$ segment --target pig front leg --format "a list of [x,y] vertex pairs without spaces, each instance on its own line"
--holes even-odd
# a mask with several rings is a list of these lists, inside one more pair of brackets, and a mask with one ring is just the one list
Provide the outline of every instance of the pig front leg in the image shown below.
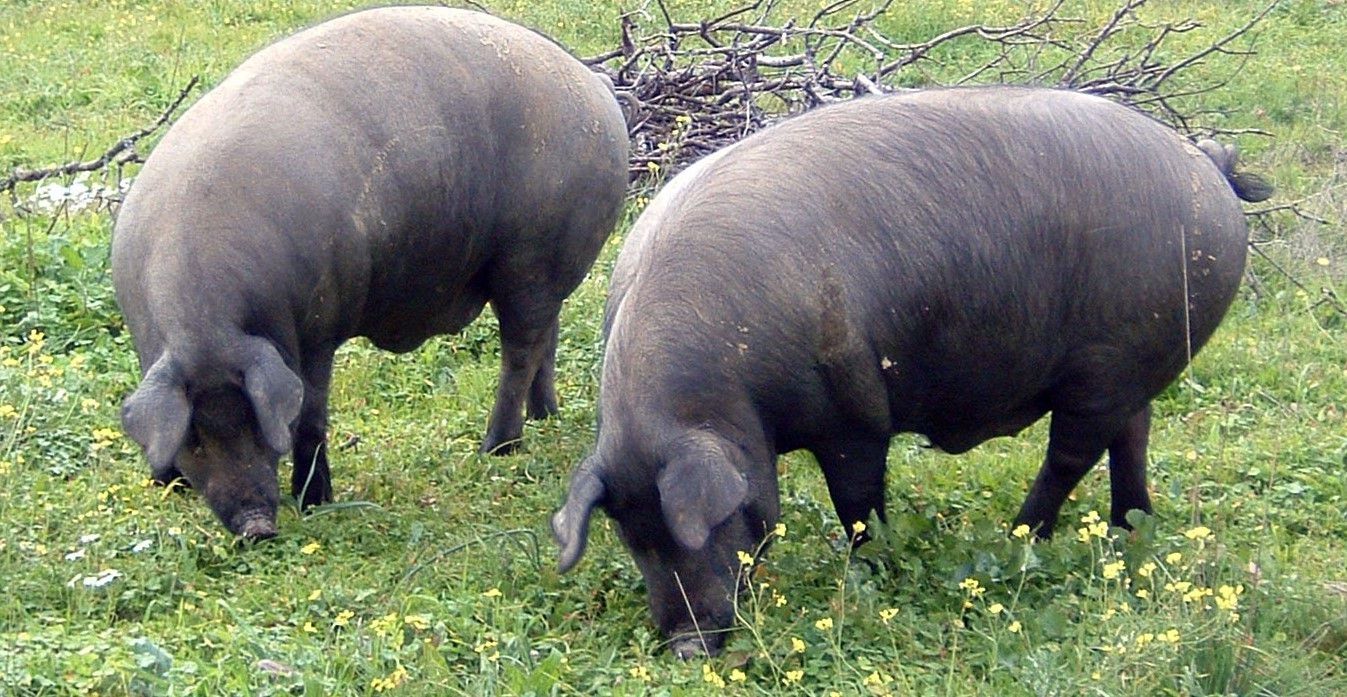
[[545,364],[552,365],[555,355],[559,306],[544,309],[524,303],[522,308],[507,301],[492,300],[492,306],[500,321],[502,344],[502,365],[495,403],[481,450],[485,454],[506,454],[516,449],[522,436],[525,396],[529,396],[531,413],[534,407],[555,409],[555,396],[549,366],[544,385],[538,386],[537,379]]
[[326,435],[328,414],[327,405],[332,366],[335,349],[325,350],[316,355],[307,357],[304,373],[304,398],[296,429],[291,488],[292,494],[300,504],[301,510],[332,501],[331,478],[327,456]]
[[885,472],[889,438],[885,437],[834,442],[812,450],[822,469],[832,502],[848,536],[852,537],[856,545],[870,539],[869,533],[854,534],[853,527],[856,522],[866,523],[873,511],[881,521],[885,520]]

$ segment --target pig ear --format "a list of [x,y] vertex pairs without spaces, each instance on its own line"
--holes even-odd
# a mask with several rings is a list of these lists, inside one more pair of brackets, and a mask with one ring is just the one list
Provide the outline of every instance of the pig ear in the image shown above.
[[688,449],[671,460],[659,474],[657,482],[663,515],[676,540],[686,548],[697,551],[704,547],[712,529],[727,519],[741,507],[747,496],[747,481],[719,447],[697,447]]
[[581,463],[573,476],[565,505],[552,517],[551,525],[554,537],[562,548],[559,557],[559,573],[570,571],[583,555],[587,541],[589,523],[593,510],[605,496],[606,488],[597,473],[598,461],[591,456]]
[[163,354],[148,370],[137,389],[124,401],[121,412],[122,425],[127,434],[144,449],[152,472],[157,475],[169,471],[173,466],[176,454],[184,443],[190,422],[191,409],[179,371],[168,354]]
[[268,341],[255,337],[251,344],[244,370],[244,387],[255,412],[263,437],[270,448],[282,454],[290,451],[292,444],[291,425],[298,416],[303,402],[304,390],[303,383],[297,375],[287,367],[275,347]]

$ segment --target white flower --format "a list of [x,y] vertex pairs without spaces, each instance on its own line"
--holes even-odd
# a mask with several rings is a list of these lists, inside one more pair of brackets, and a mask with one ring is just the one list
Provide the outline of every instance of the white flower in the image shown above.
[[151,547],[153,543],[153,541],[149,539],[145,539],[135,543],[131,549],[132,553],[139,553],[144,551]]
[[122,576],[121,572],[114,569],[105,569],[95,576],[85,576],[82,581],[84,587],[96,588],[100,588],[107,585],[116,579]]
[[76,561],[84,558],[86,554],[86,548],[81,548],[73,552],[68,553],[64,557],[66,561]]

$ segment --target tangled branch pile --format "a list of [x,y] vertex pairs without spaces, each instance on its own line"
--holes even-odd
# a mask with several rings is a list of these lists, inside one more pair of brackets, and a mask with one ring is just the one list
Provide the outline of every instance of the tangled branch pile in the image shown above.
[[[881,25],[894,0],[834,0],[805,21],[775,21],[779,0],[757,0],[714,18],[692,22],[675,20],[662,0],[656,1],[621,17],[620,46],[583,61],[612,79],[627,110],[632,146],[632,180],[652,180],[663,176],[780,118],[824,103],[901,89],[900,85],[955,85],[978,82],[1050,85],[1103,95],[1147,111],[1186,132],[1230,133],[1194,124],[1202,114],[1186,110],[1181,98],[1217,89],[1224,83],[1186,80],[1189,70],[1217,56],[1247,57],[1249,32],[1269,13],[1271,5],[1228,34],[1215,37],[1197,49],[1174,56],[1168,40],[1203,28],[1195,19],[1149,24],[1138,15],[1146,0],[1124,0],[1098,27],[1063,13],[1064,0],[1057,0],[1007,26],[970,25],[952,29],[920,42],[901,43],[888,37]],[[952,77],[942,57],[956,50],[963,56],[981,56],[974,66]]]
[[[1275,2],[1226,35],[1216,36],[1187,53],[1171,51],[1170,38],[1203,29],[1195,19],[1150,24],[1139,15],[1147,0],[1123,0],[1104,22],[1095,26],[1063,12],[1064,0],[1043,0],[1049,4],[1006,26],[971,25],[951,29],[922,41],[902,43],[883,25],[894,0],[832,0],[806,20],[778,20],[780,0],[755,0],[709,20],[679,21],[672,16],[663,0],[648,0],[645,6],[620,18],[620,43],[614,49],[582,60],[612,80],[625,107],[632,146],[630,169],[633,181],[646,185],[787,115],[830,102],[912,86],[955,85],[976,82],[1052,85],[1103,95],[1148,111],[1185,132],[1228,133],[1232,131],[1196,124],[1204,116],[1182,98],[1218,89],[1224,82],[1190,78],[1191,69],[1217,56],[1247,57],[1251,30],[1271,11]],[[98,158],[38,169],[17,169],[0,180],[0,193],[14,193],[17,184],[143,162],[135,144],[165,126],[197,82],[194,78],[152,124],[114,143]],[[954,54],[965,67],[969,56],[980,56],[971,67],[951,75]]]

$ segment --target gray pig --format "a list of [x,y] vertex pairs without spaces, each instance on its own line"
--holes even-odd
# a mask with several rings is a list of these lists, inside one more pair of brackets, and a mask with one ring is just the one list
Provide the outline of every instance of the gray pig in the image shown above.
[[597,448],[573,473],[568,499],[552,521],[564,572],[583,554],[591,512],[599,506],[611,516],[646,580],[654,619],[680,657],[718,649],[732,617],[739,551],[755,550],[779,517],[776,457],[799,448],[812,452],[822,468],[834,507],[846,527],[884,512],[885,459],[891,433],[920,432],[944,452],[961,453],[994,436],[1012,435],[1052,411],[1047,458],[1016,520],[1048,536],[1065,497],[1105,451],[1109,452],[1113,523],[1123,526],[1128,509],[1151,510],[1144,474],[1151,399],[1172,381],[1213,332],[1236,293],[1244,265],[1247,230],[1236,194],[1251,200],[1271,194],[1257,177],[1233,175],[1234,154],[1210,142],[1201,149],[1152,119],[1101,98],[1060,91],[1006,87],[933,91],[857,100],[795,117],[702,160],[674,179],[639,217],[618,259],[608,298]]
[[143,447],[156,480],[185,476],[231,531],[256,539],[276,535],[277,461],[294,446],[292,491],[305,507],[332,499],[325,443],[328,391],[334,352],[346,339],[362,335],[391,352],[411,351],[432,335],[459,331],[489,302],[501,325],[502,372],[482,451],[505,449],[521,435],[525,397],[531,418],[556,411],[553,375],[560,305],[586,274],[616,221],[625,192],[628,142],[623,118],[609,84],[542,35],[485,14],[437,7],[398,7],[353,13],[301,32],[256,53],[181,117],[150,156],[120,212],[112,244],[113,281],[139,356],[143,381],[122,407],[123,428]]

